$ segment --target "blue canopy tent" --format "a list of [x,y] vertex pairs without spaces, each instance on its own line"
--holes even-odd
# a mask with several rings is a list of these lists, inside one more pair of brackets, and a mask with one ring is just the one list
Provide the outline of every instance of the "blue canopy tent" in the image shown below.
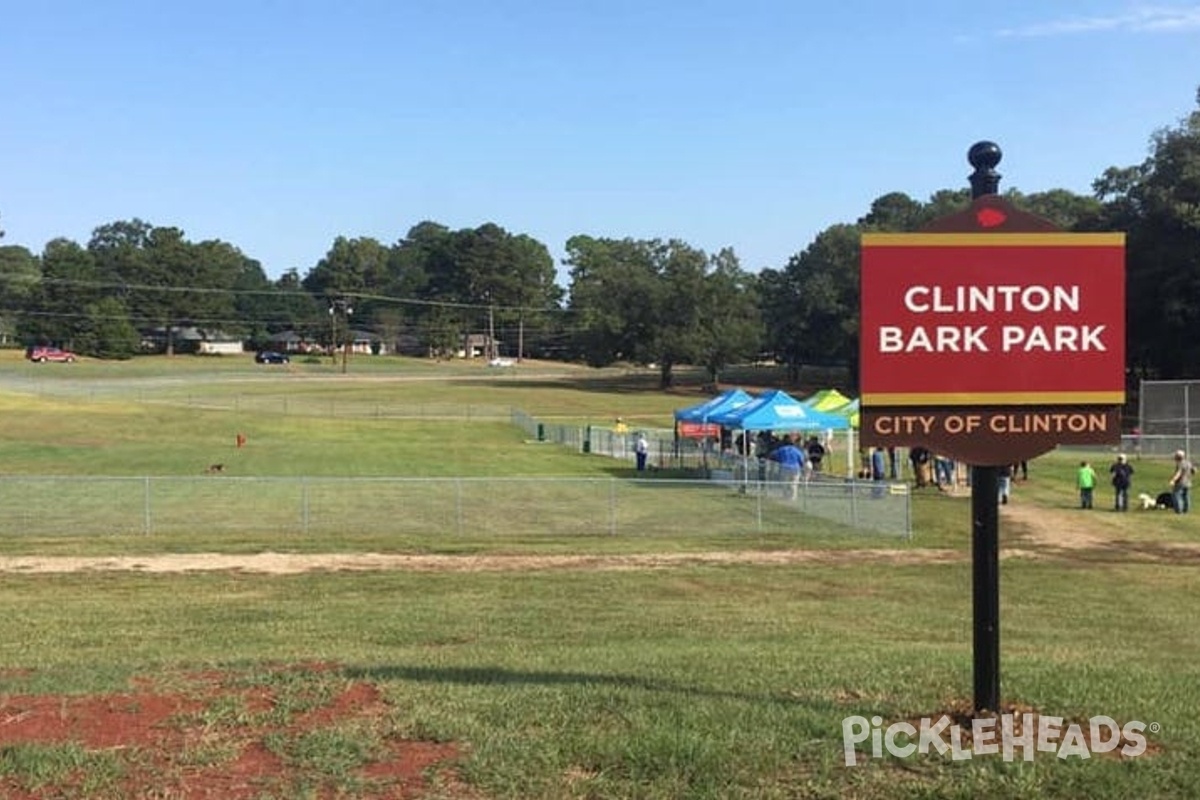
[[[709,416],[709,421],[733,429],[744,431],[759,431],[768,430],[785,432],[798,431],[810,432],[832,430],[847,430],[851,424],[846,417],[819,411],[792,397],[782,390],[772,390],[744,405],[726,412]],[[743,446],[743,474],[749,471],[745,467],[749,454]]]
[[726,391],[698,405],[687,408],[676,410],[673,415],[676,421],[707,423],[713,415],[736,409],[752,401],[753,397],[740,388],[733,388]]
[[776,430],[781,431],[807,431],[844,430],[849,429],[850,423],[846,417],[817,410],[792,397],[782,390],[772,390],[739,407],[708,416],[708,421],[725,427],[747,431]]
[[[700,426],[702,430],[710,424],[713,415],[722,413],[736,409],[751,402],[754,397],[738,387],[723,392],[703,403],[692,407],[676,410],[674,414],[676,425],[676,436],[679,436],[681,428],[680,423],[684,425]],[[706,469],[708,461],[708,444],[704,442],[702,452],[702,457]],[[702,433],[702,437],[707,435]]]

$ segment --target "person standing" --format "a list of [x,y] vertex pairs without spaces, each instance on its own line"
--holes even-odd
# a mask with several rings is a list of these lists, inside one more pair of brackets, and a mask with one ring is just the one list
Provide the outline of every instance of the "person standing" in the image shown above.
[[885,454],[882,448],[871,448],[867,458],[867,476],[870,480],[877,481],[884,481],[886,478]]
[[1114,504],[1114,511],[1127,511],[1129,491],[1131,487],[1134,468],[1128,463],[1126,454],[1121,453],[1110,467],[1111,478],[1115,493]]
[[1000,504],[1008,504],[1012,485],[1012,464],[1002,464],[998,469],[998,491]]
[[954,475],[955,465],[953,460],[946,456],[938,454],[934,456],[934,470],[935,482],[939,488],[946,490],[953,489],[955,484]]
[[1093,509],[1093,499],[1096,477],[1095,471],[1087,461],[1082,461],[1077,472],[1077,484],[1079,491],[1081,509]]
[[913,468],[915,485],[918,488],[927,486],[931,480],[931,471],[930,464],[932,456],[931,452],[926,448],[922,446],[918,446],[910,449],[909,458]]
[[791,437],[785,435],[781,446],[770,453],[769,458],[779,463],[781,472],[784,480],[790,487],[790,496],[792,500],[797,499],[800,477],[805,465],[806,460],[805,453],[791,441]]
[[1176,514],[1187,513],[1190,509],[1190,490],[1194,473],[1194,466],[1183,450],[1177,450],[1174,455],[1175,465],[1175,470],[1169,482],[1171,487],[1175,510]]
[[818,437],[814,435],[808,441],[806,447],[807,457],[811,465],[811,469],[815,472],[821,472],[823,459],[826,454],[826,448],[820,441]]
[[874,484],[872,491],[872,497],[878,498],[884,496],[885,490],[882,484],[886,478],[885,465],[885,454],[883,449],[876,447],[871,450],[870,457],[870,477]]
[[635,444],[636,468],[638,472],[643,472],[646,470],[648,453],[648,440],[643,432],[639,432]]

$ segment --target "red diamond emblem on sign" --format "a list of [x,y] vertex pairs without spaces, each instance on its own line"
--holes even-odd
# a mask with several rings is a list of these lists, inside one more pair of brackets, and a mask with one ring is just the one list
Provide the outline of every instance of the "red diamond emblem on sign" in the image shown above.
[[980,226],[986,228],[994,228],[1006,222],[1007,216],[1002,210],[992,207],[985,207],[980,209],[976,213],[976,218]]

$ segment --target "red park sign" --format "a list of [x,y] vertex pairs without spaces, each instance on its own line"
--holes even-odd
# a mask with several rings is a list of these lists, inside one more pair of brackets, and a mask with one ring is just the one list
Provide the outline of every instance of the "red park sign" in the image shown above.
[[1060,443],[1110,443],[1119,440],[1119,408],[1125,400],[1125,271],[1124,233],[1083,234],[1052,232],[927,232],[911,234],[865,234],[862,239],[860,355],[863,444],[925,446],[972,463],[987,464],[1032,457]]

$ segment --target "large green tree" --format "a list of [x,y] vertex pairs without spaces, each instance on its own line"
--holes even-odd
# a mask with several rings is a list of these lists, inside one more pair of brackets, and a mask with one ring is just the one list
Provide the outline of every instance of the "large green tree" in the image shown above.
[[696,349],[698,360],[707,370],[710,382],[715,385],[719,382],[721,373],[727,366],[744,361],[756,355],[763,345],[763,323],[758,303],[757,282],[754,277],[741,269],[737,256],[732,249],[726,247],[710,258],[710,270],[705,279],[700,299],[699,335]]
[[[75,339],[82,327],[84,316],[81,310],[101,300],[110,289],[100,280],[93,254],[74,242],[64,238],[57,238],[46,244],[41,257],[42,278],[31,303],[31,308],[22,320],[21,331],[23,338],[31,342],[53,343],[76,348]],[[123,297],[117,296],[118,300],[124,309]]]
[[577,236],[567,241],[568,264],[571,268],[570,309],[578,349],[590,364],[603,365],[622,360],[657,364],[663,389],[673,385],[675,367],[682,364],[704,364],[714,381],[726,364],[757,352],[761,342],[759,315],[753,292],[753,280],[741,270],[733,250],[727,249],[712,257],[680,240],[616,240]]
[[19,321],[35,299],[41,276],[41,265],[39,259],[24,246],[0,246],[0,338],[7,339],[19,337]]
[[1200,358],[1200,164],[1200,91],[1196,92],[1196,108],[1176,125],[1153,133],[1150,156],[1138,166],[1108,169],[1094,184],[1095,194],[1104,203],[1102,212],[1090,221],[1089,228],[1127,231],[1127,359],[1140,375],[1165,379],[1193,377]]
[[140,336],[130,321],[123,303],[115,297],[107,297],[90,304],[83,310],[76,337],[76,345],[80,350],[98,358],[111,359],[129,359],[137,353],[140,343]]
[[657,267],[659,243],[628,239],[617,240],[578,235],[570,238],[566,244],[566,264],[570,267],[569,312],[575,350],[592,366],[604,366],[623,360],[648,362],[650,357],[647,345],[653,340],[659,306],[658,296],[661,290]]

